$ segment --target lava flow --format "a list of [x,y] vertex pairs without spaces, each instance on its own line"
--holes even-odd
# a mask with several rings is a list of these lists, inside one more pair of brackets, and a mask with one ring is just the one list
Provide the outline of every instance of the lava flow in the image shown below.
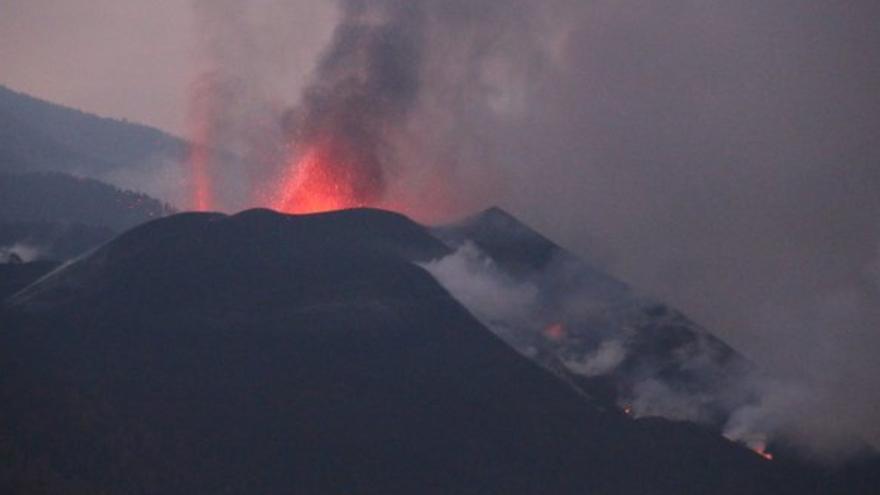
[[774,460],[774,455],[768,451],[768,447],[766,439],[764,435],[751,435],[745,438],[739,438],[737,439],[725,434],[725,437],[732,441],[735,441],[743,445],[761,457],[768,461]]
[[771,461],[774,459],[774,455],[766,450],[766,444],[762,442],[754,443],[749,445],[750,449],[757,454],[766,460]]
[[355,162],[357,154],[336,143],[328,141],[311,147],[290,167],[287,177],[283,178],[274,208],[285,213],[302,214],[323,212],[342,209],[377,205],[381,195],[381,169],[377,163],[371,160]]

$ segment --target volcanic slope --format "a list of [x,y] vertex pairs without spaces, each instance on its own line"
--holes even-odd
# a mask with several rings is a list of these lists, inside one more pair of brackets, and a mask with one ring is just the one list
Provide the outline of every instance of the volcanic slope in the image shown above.
[[188,212],[140,225],[6,300],[0,320],[0,493],[182,494],[207,493],[457,493],[550,494],[811,493],[805,480],[780,469],[749,451],[693,425],[662,421],[635,421],[613,410],[604,410],[500,341],[417,264],[448,255],[450,250],[422,227],[394,213],[362,209],[307,216],[288,216],[256,209],[233,216]]
[[[479,266],[488,264],[492,270],[482,275],[503,278],[505,285],[526,287],[536,295],[515,313],[486,309],[478,301],[462,300],[464,304],[509,344],[551,370],[574,377],[577,386],[590,395],[632,411],[636,416],[657,416],[701,422],[721,428],[732,412],[756,400],[752,366],[733,349],[673,308],[647,297],[557,245],[501,209],[492,208],[459,223],[434,229],[434,234],[458,251],[459,262]],[[442,269],[428,268],[445,282]]]
[[[665,425],[658,417],[695,423],[719,435],[723,432],[743,442],[770,447],[776,468],[795,478],[811,480],[803,493],[880,493],[880,454],[867,444],[852,447],[861,452],[832,466],[817,464],[808,452],[784,438],[765,438],[759,430],[739,436],[724,431],[736,432],[736,413],[761,404],[772,390],[761,385],[767,380],[753,363],[676,309],[643,294],[559,246],[500,208],[491,208],[462,221],[431,230],[456,253],[445,258],[424,264],[461,302],[502,339],[523,354],[561,378],[602,407],[622,409],[643,425]],[[528,299],[516,298],[516,312],[508,304],[488,303],[470,289],[461,290],[462,264],[476,285],[503,285],[501,293],[531,293]],[[464,286],[475,284],[471,279]]]
[[186,142],[151,127],[97,116],[35,98],[0,85],[0,171],[11,172],[59,171],[92,177],[104,177],[127,168],[151,167],[163,161],[178,162],[186,157],[189,146]]

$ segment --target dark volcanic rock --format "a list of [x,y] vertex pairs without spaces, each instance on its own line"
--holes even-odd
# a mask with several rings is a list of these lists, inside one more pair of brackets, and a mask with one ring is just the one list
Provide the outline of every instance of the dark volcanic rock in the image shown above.
[[59,262],[49,261],[36,261],[25,263],[0,263],[0,301],[12,295],[40,278],[59,266]]
[[110,240],[115,236],[115,232],[109,228],[92,226],[80,223],[42,222],[28,222],[15,221],[11,222],[0,222],[0,251],[15,252],[17,248],[33,249],[37,251],[37,260],[67,260],[82,254]]
[[374,210],[356,210],[309,216],[286,216],[258,209],[237,215],[182,214],[139,226],[6,301],[0,320],[0,493],[45,493],[194,494],[203,493],[444,493],[555,494],[806,493],[803,480],[697,426],[661,421],[637,422],[613,411],[602,412],[562,382],[510,349],[476,320],[414,262],[444,256],[449,250],[425,230],[400,215]]
[[0,172],[0,222],[9,224],[17,222],[78,224],[117,230],[127,229],[144,222],[174,213],[172,207],[142,193],[117,188],[101,181],[55,172],[12,174]]

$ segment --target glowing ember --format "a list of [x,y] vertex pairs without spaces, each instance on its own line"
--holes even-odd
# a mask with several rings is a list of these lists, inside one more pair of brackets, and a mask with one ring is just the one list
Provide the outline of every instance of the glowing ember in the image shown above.
[[354,155],[338,143],[325,142],[311,147],[289,170],[287,178],[282,181],[281,188],[275,206],[277,210],[288,213],[299,214],[315,213],[350,208],[376,205],[380,198],[381,188],[375,174],[376,168],[354,163]]
[[566,329],[562,323],[556,323],[551,325],[544,329],[544,335],[547,339],[555,342],[560,341],[566,337]]
[[766,450],[767,448],[765,441],[751,441],[746,445],[754,452],[765,459],[765,460],[772,461],[774,457],[771,453]]
[[756,451],[756,453],[765,459],[771,462],[774,458],[772,454],[768,452]]
[[767,445],[766,436],[762,434],[754,434],[743,437],[733,437],[725,433],[725,437],[732,441],[737,442],[745,446],[752,451],[763,458],[768,461],[772,461],[774,457],[772,453],[768,452]]

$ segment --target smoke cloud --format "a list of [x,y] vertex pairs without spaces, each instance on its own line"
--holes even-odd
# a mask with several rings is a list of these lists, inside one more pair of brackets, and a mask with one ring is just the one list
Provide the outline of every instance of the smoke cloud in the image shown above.
[[590,377],[602,376],[612,373],[624,360],[626,356],[626,350],[623,344],[617,340],[606,340],[601,343],[597,350],[578,359],[569,359],[564,361],[565,366],[575,374]]
[[880,230],[875,214],[880,204],[880,149],[874,144],[880,124],[880,95],[870,89],[880,84],[880,66],[868,56],[880,35],[867,20],[879,14],[877,5],[859,1],[843,7],[824,3],[807,8],[796,2],[673,2],[598,2],[576,9],[567,35],[548,67],[532,78],[522,126],[504,130],[504,160],[518,176],[502,203],[564,244],[589,255],[626,281],[676,305],[747,355],[767,373],[787,385],[778,394],[789,398],[791,389],[808,391],[763,409],[777,421],[782,409],[797,437],[834,451],[857,434],[880,446],[880,386],[877,381],[880,319],[876,279],[871,277]]
[[[197,149],[191,161],[193,186],[199,203],[217,203],[216,207],[250,204],[267,204],[294,212],[302,198],[303,183],[345,197],[342,205],[368,205],[392,207],[423,219],[451,218],[498,197],[504,181],[487,135],[496,124],[495,113],[516,111],[530,66],[540,62],[538,32],[543,10],[525,0],[509,5],[494,1],[338,1],[338,20],[321,54],[309,75],[297,102],[291,105],[278,83],[292,65],[280,48],[291,31],[266,19],[294,18],[306,2],[263,1],[245,6],[235,2],[194,2],[203,48],[202,67],[193,85],[189,119],[193,142],[203,144],[208,151]],[[230,151],[240,158],[245,177],[214,154],[216,150]],[[306,170],[320,165],[318,173]],[[207,200],[213,193],[222,199]]]
[[334,178],[337,186],[346,187],[349,201],[354,204],[377,204],[385,194],[386,167],[390,166],[392,148],[389,137],[402,127],[420,92],[420,64],[423,57],[424,15],[422,2],[369,2],[349,1],[343,3],[343,17],[336,29],[331,45],[318,64],[313,83],[305,90],[300,107],[288,113],[286,120],[291,141],[296,150],[317,151],[326,169],[324,173]]
[[539,289],[529,282],[517,282],[502,271],[474,245],[468,242],[451,255],[425,264],[424,268],[430,273],[463,304],[483,322],[491,326],[498,333],[505,334],[511,325],[525,325],[533,328],[540,325],[540,321],[537,317]]
[[[880,287],[877,280],[880,197],[880,92],[880,68],[873,57],[880,35],[873,22],[880,14],[877,2],[803,4],[792,0],[730,2],[685,0],[663,3],[641,0],[578,2],[567,0],[354,0],[338,2],[337,18],[327,17],[330,28],[311,37],[327,43],[311,71],[298,70],[300,84],[279,84],[294,66],[289,21],[316,2],[196,2],[201,29],[211,48],[211,110],[195,120],[207,120],[207,143],[245,158],[244,173],[223,176],[232,204],[263,204],[281,175],[309,148],[328,143],[336,175],[347,177],[357,202],[390,206],[429,222],[499,203],[567,246],[655,297],[677,305],[791,388],[809,390],[811,401],[785,400],[785,409],[798,436],[809,443],[834,446],[840,439],[858,435],[880,446],[880,363],[874,355],[880,344]],[[646,394],[664,392],[646,382]]]
[[620,408],[635,417],[659,417],[679,421],[691,421],[717,428],[728,438],[763,454],[769,446],[784,444],[808,458],[831,465],[865,450],[865,438],[847,422],[824,421],[825,416],[839,409],[810,382],[783,380],[765,373],[762,369],[730,355],[731,351],[684,317],[637,292],[609,282],[586,265],[560,254],[538,273],[527,275],[508,273],[468,240],[450,255],[421,265],[480,320],[515,349],[557,373],[586,378],[576,386],[589,395],[596,391],[595,384],[614,384],[614,399]]
[[17,261],[26,263],[38,260],[44,257],[47,250],[43,247],[37,245],[21,242],[6,246],[0,246],[0,262],[4,263],[9,262]]

